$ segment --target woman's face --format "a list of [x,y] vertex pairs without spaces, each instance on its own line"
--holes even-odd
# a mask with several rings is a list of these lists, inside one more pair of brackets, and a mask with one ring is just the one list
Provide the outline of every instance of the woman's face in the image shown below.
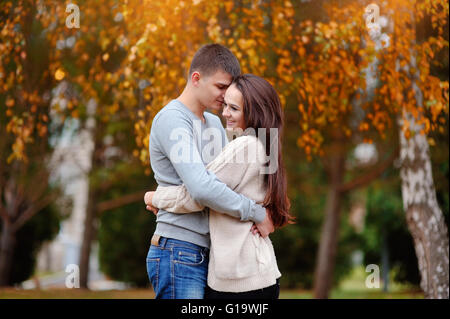
[[226,125],[227,129],[233,129],[240,128],[244,131],[246,129],[244,120],[243,99],[242,93],[238,90],[234,84],[230,85],[225,93],[224,99],[222,116],[226,119]]

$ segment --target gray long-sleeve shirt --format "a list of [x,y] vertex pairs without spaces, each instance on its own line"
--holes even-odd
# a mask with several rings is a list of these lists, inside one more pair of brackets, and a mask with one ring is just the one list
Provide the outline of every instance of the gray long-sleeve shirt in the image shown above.
[[[227,142],[226,134],[219,117],[204,111],[205,124],[197,116],[178,100],[171,100],[155,117],[151,126],[149,149],[151,166],[157,183],[162,186],[184,185],[193,199],[205,206],[245,221],[261,222],[265,217],[265,209],[250,199],[231,190],[212,173],[206,170],[205,166],[218,155]],[[170,238],[186,241],[205,247],[210,246],[208,214],[207,209],[199,212],[188,214],[177,214],[160,209],[158,213],[155,234]]]

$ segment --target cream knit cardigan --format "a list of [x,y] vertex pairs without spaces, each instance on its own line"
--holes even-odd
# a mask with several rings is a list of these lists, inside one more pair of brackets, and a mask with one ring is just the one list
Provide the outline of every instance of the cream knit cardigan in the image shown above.
[[[244,292],[268,287],[276,283],[276,279],[281,276],[277,264],[273,246],[269,237],[263,238],[250,232],[253,222],[249,221],[244,222],[230,216],[210,210],[209,223],[211,240],[210,255],[208,270],[208,286],[217,291],[230,292]],[[260,174],[265,160],[265,150],[263,144],[254,136],[242,135],[227,144],[216,158],[207,165],[207,170],[215,174],[217,178],[233,190],[253,200],[260,205],[263,201],[266,193],[264,183],[264,175]],[[154,206],[174,213],[188,213],[202,210],[204,206],[200,205],[191,198],[184,185],[179,186],[158,187],[152,200]],[[231,131],[227,131],[227,135],[230,136]],[[232,133],[236,136],[236,132]]]

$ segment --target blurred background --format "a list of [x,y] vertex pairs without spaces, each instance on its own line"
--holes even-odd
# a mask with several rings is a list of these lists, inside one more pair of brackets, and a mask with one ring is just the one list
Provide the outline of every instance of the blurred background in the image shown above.
[[182,92],[193,53],[204,44],[214,42],[228,46],[239,59],[243,72],[256,74],[269,80],[279,92],[284,110],[283,154],[288,176],[288,192],[296,222],[271,234],[281,274],[281,298],[448,298],[448,249],[449,185],[448,84],[449,78],[448,1],[424,1],[228,0],[126,0],[59,1],[55,0],[2,0],[0,10],[0,298],[153,298],[147,275],[145,260],[155,226],[155,217],[144,209],[143,194],[157,187],[149,163],[148,140],[152,119],[164,105]]

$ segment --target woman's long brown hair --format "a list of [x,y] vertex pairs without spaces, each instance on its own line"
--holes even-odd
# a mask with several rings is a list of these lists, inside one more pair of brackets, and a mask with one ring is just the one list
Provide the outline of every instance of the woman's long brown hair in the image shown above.
[[244,103],[243,107],[244,113],[244,120],[247,128],[253,128],[259,139],[258,128],[262,128],[266,130],[266,139],[265,143],[266,147],[266,154],[270,154],[270,128],[274,128],[278,129],[278,137],[277,144],[278,148],[277,169],[273,174],[266,174],[264,179],[267,190],[263,205],[270,210],[270,216],[275,227],[281,227],[287,224],[293,224],[294,217],[289,212],[290,206],[290,202],[287,196],[287,179],[285,169],[282,158],[281,145],[283,125],[283,113],[280,100],[278,94],[269,82],[262,78],[251,74],[244,74],[234,79],[233,83],[242,94]]

